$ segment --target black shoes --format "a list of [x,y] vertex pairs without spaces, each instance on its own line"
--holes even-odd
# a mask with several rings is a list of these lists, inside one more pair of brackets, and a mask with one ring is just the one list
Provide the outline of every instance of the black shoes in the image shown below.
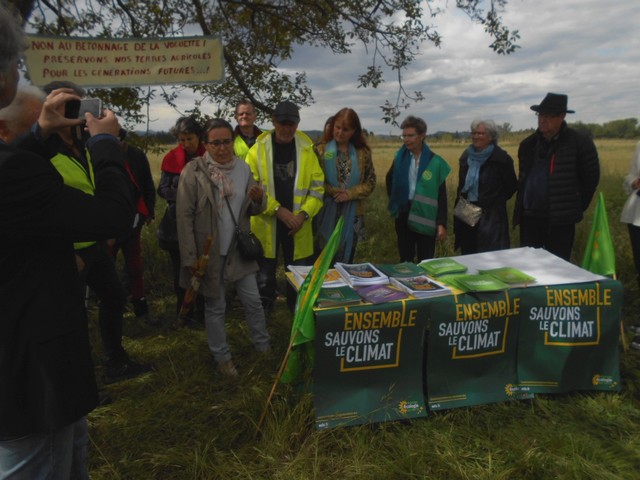
[[153,364],[140,364],[127,357],[125,358],[113,358],[108,360],[105,364],[106,369],[103,380],[104,384],[111,384],[128,379],[134,378],[154,370]]
[[142,297],[138,299],[132,298],[132,302],[134,309],[134,313],[136,317],[143,320],[147,324],[151,326],[157,326],[161,324],[161,320],[157,318],[150,315],[147,301],[145,297]]

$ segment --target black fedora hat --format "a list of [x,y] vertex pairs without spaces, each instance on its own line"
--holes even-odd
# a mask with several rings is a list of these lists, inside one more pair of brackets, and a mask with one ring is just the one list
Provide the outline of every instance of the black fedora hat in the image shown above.
[[539,105],[533,105],[529,108],[535,112],[550,113],[556,114],[561,113],[575,113],[575,111],[567,109],[568,96],[564,94],[548,93],[543,100]]

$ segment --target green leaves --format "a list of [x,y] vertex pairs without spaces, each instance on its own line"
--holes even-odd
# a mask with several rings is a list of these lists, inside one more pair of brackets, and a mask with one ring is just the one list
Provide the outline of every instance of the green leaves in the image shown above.
[[[143,38],[205,34],[221,36],[224,45],[225,79],[221,84],[185,87],[203,95],[198,104],[214,103],[221,112],[232,111],[238,99],[249,98],[255,104],[262,120],[270,115],[271,109],[280,100],[289,99],[303,106],[312,104],[314,100],[304,72],[292,74],[283,69],[283,62],[292,58],[298,46],[305,45],[329,50],[338,56],[348,54],[358,44],[363,45],[370,62],[363,73],[354,72],[354,82],[358,87],[376,88],[390,76],[398,85],[396,100],[386,100],[381,107],[384,121],[395,125],[400,113],[412,103],[423,100],[421,92],[407,93],[403,86],[403,76],[423,49],[429,45],[440,46],[441,38],[435,26],[429,23],[438,16],[446,14],[448,6],[436,7],[432,1],[420,2],[413,0],[214,0],[207,2],[200,0],[163,0],[157,3],[146,0],[88,0],[79,3],[72,0],[58,0],[55,4],[46,0],[35,0],[30,24],[37,32],[72,36],[125,37]],[[499,15],[507,4],[507,0],[456,0],[455,7],[465,12],[473,22],[481,24],[493,41],[489,46],[497,53],[506,55],[517,49],[518,31],[507,28]],[[123,94],[112,95],[112,107],[120,108],[133,118],[137,118],[134,108],[141,112],[153,96],[143,90],[133,89],[139,96],[130,106],[131,96]],[[161,95],[171,99],[182,87],[164,87]],[[29,12],[33,0],[18,0],[17,4]]]

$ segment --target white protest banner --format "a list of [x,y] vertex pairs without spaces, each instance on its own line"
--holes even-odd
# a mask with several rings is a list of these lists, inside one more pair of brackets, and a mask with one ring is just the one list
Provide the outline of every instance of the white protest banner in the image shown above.
[[84,87],[124,87],[148,85],[195,84],[222,82],[224,75],[222,42],[219,37],[209,36],[153,39],[114,39],[59,37],[36,35],[28,35],[28,48],[26,54],[26,64],[29,76],[34,85],[43,86],[52,81],[70,81]]

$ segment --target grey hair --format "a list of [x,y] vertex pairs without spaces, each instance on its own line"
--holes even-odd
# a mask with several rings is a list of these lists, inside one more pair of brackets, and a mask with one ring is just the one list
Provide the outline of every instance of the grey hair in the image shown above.
[[44,92],[38,87],[31,85],[19,85],[16,95],[11,104],[0,110],[0,120],[11,126],[22,117],[23,111],[29,101],[32,100],[44,103],[46,96]]
[[4,76],[8,73],[9,67],[12,61],[20,57],[26,49],[26,41],[23,29],[15,15],[13,15],[4,1],[0,1],[0,75]]
[[177,120],[175,125],[169,131],[177,138],[179,134],[193,134],[200,138],[202,137],[203,131],[202,127],[195,117],[193,115],[181,117]]
[[474,131],[478,126],[483,125],[486,129],[491,141],[497,143],[499,135],[498,130],[496,124],[493,120],[489,119],[474,119],[471,123],[470,130]]
[[419,135],[426,134],[427,132],[427,123],[421,118],[410,115],[404,119],[400,126],[401,129],[410,128],[414,128]]
[[243,98],[236,103],[235,109],[235,113],[237,116],[238,108],[243,105],[247,105],[251,107],[254,113],[256,109],[255,106],[251,100],[244,98]]

